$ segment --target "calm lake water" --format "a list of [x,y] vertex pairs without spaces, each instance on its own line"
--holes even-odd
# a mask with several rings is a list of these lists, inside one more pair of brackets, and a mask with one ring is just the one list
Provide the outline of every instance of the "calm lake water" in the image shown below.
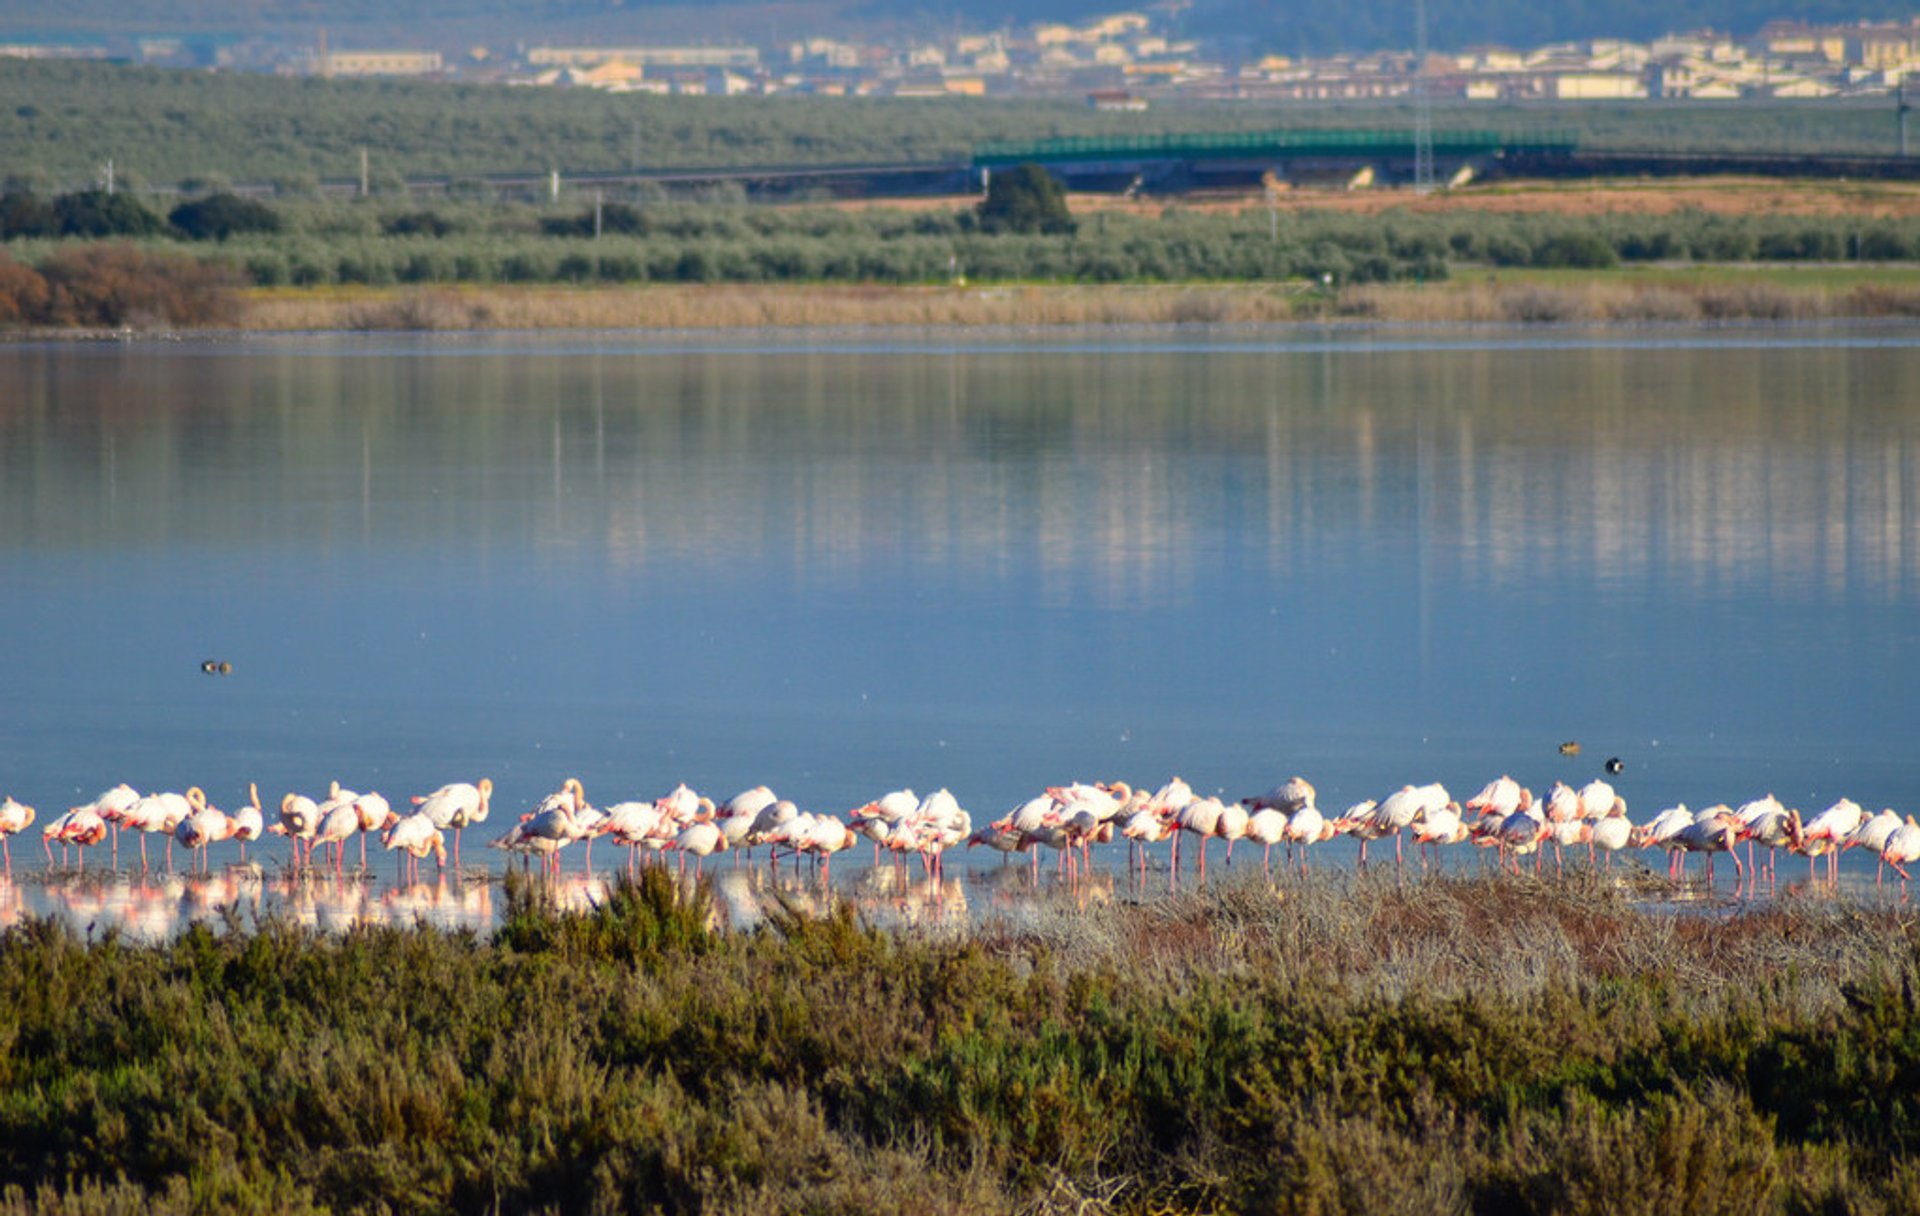
[[[52,815],[123,779],[146,791],[203,785],[217,805],[342,783],[403,797],[488,774],[498,786],[488,835],[570,775],[599,803],[660,795],[682,780],[719,798],[764,781],[806,809],[841,812],[896,786],[948,787],[982,824],[1051,783],[1108,778],[1157,785],[1173,774],[1236,798],[1301,772],[1330,808],[1434,779],[1463,797],[1504,771],[1533,787],[1592,779],[1610,755],[1627,766],[1614,782],[1640,820],[1673,803],[1739,802],[1770,791],[1811,813],[1845,794],[1868,806],[1920,810],[1920,329],[1756,328],[1613,330],[1124,331],[1074,334],[311,338],[0,347],[0,788]],[[17,841],[16,872],[40,859],[37,827]]]

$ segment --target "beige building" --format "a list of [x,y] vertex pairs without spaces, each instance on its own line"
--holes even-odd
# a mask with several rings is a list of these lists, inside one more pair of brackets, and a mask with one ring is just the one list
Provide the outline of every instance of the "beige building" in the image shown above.
[[536,47],[529,50],[527,57],[529,63],[536,66],[588,66],[616,59],[644,67],[689,68],[757,69],[760,64],[759,50],[754,47],[724,46],[643,46],[560,46]]
[[437,74],[443,70],[443,56],[437,51],[391,50],[335,50],[321,53],[318,66],[320,76],[332,77],[409,76]]
[[1558,100],[1610,100],[1643,99],[1648,95],[1647,85],[1638,74],[1609,72],[1564,72],[1550,75],[1546,79],[1547,95]]

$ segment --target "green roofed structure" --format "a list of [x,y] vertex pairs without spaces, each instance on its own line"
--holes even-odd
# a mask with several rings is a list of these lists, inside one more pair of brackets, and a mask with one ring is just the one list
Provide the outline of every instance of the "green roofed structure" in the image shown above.
[[[1074,189],[1159,189],[1246,185],[1270,176],[1280,181],[1346,179],[1354,183],[1412,180],[1416,156],[1415,134],[1410,130],[1313,129],[1305,130],[1072,137],[983,144],[973,153],[972,166],[977,175],[1023,163],[1039,163]],[[1571,157],[1577,144],[1574,135],[1561,133],[1515,135],[1484,131],[1434,131],[1430,137],[1435,166],[1442,180],[1466,180],[1517,154],[1536,159]]]

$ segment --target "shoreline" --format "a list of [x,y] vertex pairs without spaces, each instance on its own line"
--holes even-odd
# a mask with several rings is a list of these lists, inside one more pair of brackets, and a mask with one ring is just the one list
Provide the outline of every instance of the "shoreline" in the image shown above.
[[1280,326],[1616,324],[1888,321],[1920,318],[1920,269],[1899,264],[1873,267],[1655,267],[1605,271],[1469,271],[1440,282],[1367,284],[1344,288],[1305,283],[1002,284],[919,286],[814,284],[659,284],[614,286],[478,285],[241,290],[236,295],[234,324],[214,327],[27,327],[0,330],[0,343],[172,341],[311,333],[433,332],[440,333],[862,329],[1086,329],[1180,325]]
[[1073,285],[1013,284],[917,286],[847,285],[650,285],[603,287],[435,286],[316,291],[251,291],[243,296],[238,330],[245,332],[710,329],[1059,327],[1181,324],[1474,323],[1614,323],[1752,320],[1861,320],[1920,317],[1920,278],[1901,267],[1777,271],[1717,268],[1566,273],[1532,272],[1460,275],[1442,282],[1372,284],[1330,289],[1302,282]]

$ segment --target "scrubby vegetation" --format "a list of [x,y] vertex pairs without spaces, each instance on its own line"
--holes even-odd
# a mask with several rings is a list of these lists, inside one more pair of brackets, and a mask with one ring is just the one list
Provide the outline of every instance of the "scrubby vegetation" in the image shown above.
[[26,266],[0,253],[0,325],[159,328],[173,326],[207,326],[231,323],[236,317],[235,276],[227,270],[184,255],[142,249],[126,244],[75,244],[56,249],[37,267]]
[[713,930],[707,897],[652,871],[587,915],[558,914],[518,886],[495,936],[370,927],[336,940],[286,924],[223,933],[195,927],[165,946],[82,940],[46,922],[0,936],[0,1180],[8,1210],[713,1211],[1839,1212],[1910,1211],[1920,1200],[1915,917],[1905,911],[1794,904],[1728,914],[1645,910],[1599,880],[1319,878],[1274,889],[1258,883],[946,936],[880,933],[850,918],[780,915],[758,932]]
[[[8,175],[49,190],[93,183],[110,157],[123,184],[274,183],[290,196],[311,193],[322,181],[358,181],[360,149],[369,149],[376,190],[430,174],[455,179],[484,175],[759,164],[946,162],[967,158],[979,143],[1070,135],[1336,128],[1412,129],[1413,115],[1405,104],[1157,103],[1147,114],[1101,114],[1077,100],[648,97],[577,90],[275,77],[52,61],[12,61],[0,76],[0,161]],[[1896,153],[1897,132],[1885,102],[1756,102],[1657,102],[1435,106],[1435,128],[1570,133],[1589,149]]]
[[1479,211],[1291,212],[1275,223],[1258,208],[1235,213],[1170,205],[1156,213],[1098,211],[1069,219],[1057,197],[1019,206],[928,210],[756,206],[733,201],[606,200],[546,207],[461,203],[255,201],[218,193],[178,205],[165,221],[127,196],[92,192],[49,199],[18,192],[0,196],[0,229],[22,260],[37,264],[70,243],[52,238],[99,232],[144,239],[141,247],[160,253],[193,253],[258,286],[537,283],[940,283],[960,273],[972,281],[1057,283],[1331,281],[1341,285],[1438,280],[1463,267],[1605,269],[1619,265],[1693,262],[1882,263],[1920,260],[1920,219],[1681,213],[1584,217]]

